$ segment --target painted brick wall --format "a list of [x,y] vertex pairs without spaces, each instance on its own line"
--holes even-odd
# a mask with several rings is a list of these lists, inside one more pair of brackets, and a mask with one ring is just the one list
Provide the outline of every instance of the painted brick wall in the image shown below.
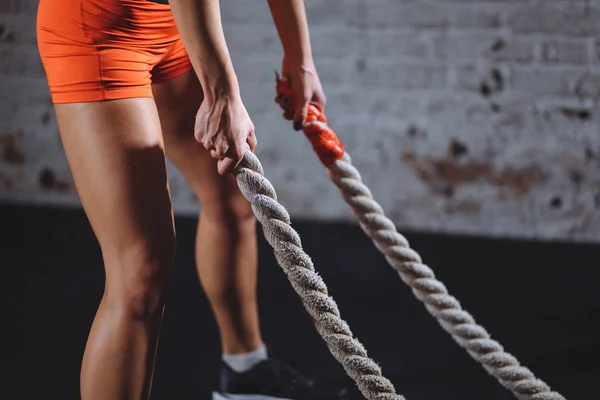
[[[306,0],[316,61],[329,100],[326,112],[373,194],[401,228],[473,234],[600,242],[600,0],[437,0]],[[35,46],[35,0],[0,0],[0,199],[70,205],[79,205],[61,146],[43,71]],[[282,51],[265,2],[253,0],[222,0],[222,12],[228,42],[242,86],[243,94],[259,135],[258,154],[283,203],[295,218],[350,219],[350,214],[314,156],[307,141],[282,120],[274,102],[273,70],[279,68]],[[197,212],[199,207],[183,177],[169,164],[175,208],[178,213]]]

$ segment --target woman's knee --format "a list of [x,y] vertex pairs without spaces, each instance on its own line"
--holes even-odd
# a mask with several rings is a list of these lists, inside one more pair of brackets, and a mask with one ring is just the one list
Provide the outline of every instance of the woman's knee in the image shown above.
[[107,273],[106,293],[107,301],[124,313],[125,318],[144,321],[150,321],[161,315],[165,305],[169,287],[175,250],[175,239],[173,235],[173,238],[165,237],[162,241],[153,243],[143,240],[128,246],[121,253],[120,257],[113,259],[113,265],[107,265]]
[[241,193],[237,187],[223,192],[218,196],[214,196],[208,201],[205,200],[202,204],[202,212],[205,218],[208,218],[211,222],[227,226],[231,230],[235,230],[240,233],[247,232],[254,232],[256,225],[256,219],[250,204],[246,198]]

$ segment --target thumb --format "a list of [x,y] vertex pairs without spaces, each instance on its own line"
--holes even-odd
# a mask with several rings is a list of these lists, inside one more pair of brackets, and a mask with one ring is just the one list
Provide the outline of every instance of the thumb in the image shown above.
[[309,99],[302,99],[301,103],[300,101],[301,106],[297,107],[294,113],[293,122],[294,120],[294,130],[301,130],[306,120],[308,113],[309,103]]
[[240,164],[242,160],[244,155],[244,151],[247,145],[245,141],[239,136],[232,144],[228,149],[226,154],[217,163],[217,167],[219,175],[224,175],[233,171]]
[[217,168],[219,175],[224,175],[230,172],[231,172],[234,161],[232,158],[227,157],[219,160],[218,160],[217,164]]

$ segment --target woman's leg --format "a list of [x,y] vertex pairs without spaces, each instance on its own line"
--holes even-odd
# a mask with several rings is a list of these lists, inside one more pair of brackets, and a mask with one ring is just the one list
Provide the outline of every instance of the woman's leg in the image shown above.
[[202,203],[196,243],[196,257],[199,276],[213,309],[220,331],[224,356],[217,390],[213,394],[213,399],[254,399],[258,398],[333,400],[344,399],[346,390],[326,390],[288,365],[268,355],[262,341],[259,324],[256,293],[257,277],[257,250],[256,221],[249,203],[239,191],[234,177],[230,175],[224,177],[217,174],[216,162],[202,146],[196,142],[193,136],[194,117],[202,99],[202,92],[196,77],[191,72],[152,86],[160,116],[167,154],[187,178]]
[[198,226],[196,242],[196,261],[199,278],[212,307],[220,330],[223,354],[244,354],[256,349],[262,344],[258,315],[256,293],[257,269],[257,251],[256,222],[250,205],[240,192],[233,176],[221,176],[217,174],[216,162],[202,146],[195,141],[193,134],[194,118],[202,99],[202,89],[194,73],[190,71],[166,82],[154,84],[153,89],[161,120],[167,155],[189,181],[202,205]]
[[100,102],[57,104],[55,108],[64,148],[82,204],[101,247],[106,273],[105,291],[92,326],[85,351],[81,374],[81,395],[83,400],[141,400],[149,397],[155,355],[175,246],[175,235],[159,119],[154,102],[149,97]]

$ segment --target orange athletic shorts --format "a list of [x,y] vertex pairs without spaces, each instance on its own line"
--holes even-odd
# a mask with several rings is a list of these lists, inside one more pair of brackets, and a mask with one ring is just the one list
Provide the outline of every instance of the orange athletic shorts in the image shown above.
[[145,0],[41,0],[38,8],[37,19],[37,42],[53,102],[58,103],[85,102],[141,97],[153,97],[151,84],[166,81],[191,70],[191,64],[168,5],[159,4]]

